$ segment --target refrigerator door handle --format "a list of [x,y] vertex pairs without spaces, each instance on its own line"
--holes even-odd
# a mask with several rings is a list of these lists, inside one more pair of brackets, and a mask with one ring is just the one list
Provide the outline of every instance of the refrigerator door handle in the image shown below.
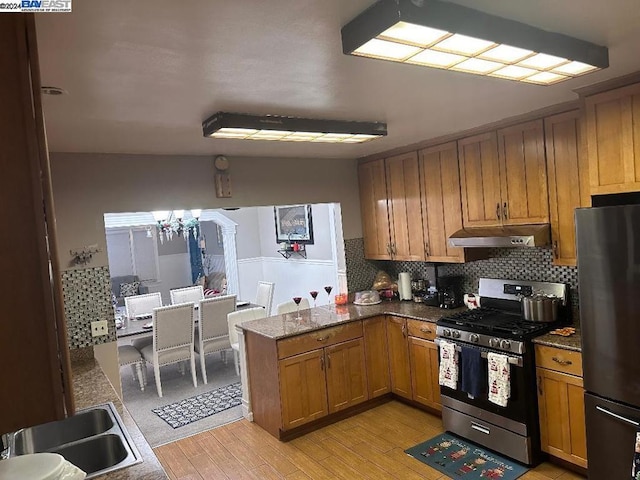
[[627,423],[636,427],[640,427],[640,423],[617,414],[605,408],[598,406],[596,406],[596,410],[606,414],[626,423]]

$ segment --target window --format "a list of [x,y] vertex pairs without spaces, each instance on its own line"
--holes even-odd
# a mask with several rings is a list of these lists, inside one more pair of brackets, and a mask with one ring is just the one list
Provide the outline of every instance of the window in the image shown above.
[[107,250],[109,262],[110,273],[112,277],[130,275],[137,275],[141,281],[153,282],[158,281],[159,271],[157,243],[155,229],[148,229],[144,227],[132,227],[130,228],[110,228],[106,229]]

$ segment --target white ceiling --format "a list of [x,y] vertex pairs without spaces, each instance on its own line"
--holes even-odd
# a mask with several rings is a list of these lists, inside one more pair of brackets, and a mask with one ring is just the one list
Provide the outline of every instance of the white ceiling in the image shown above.
[[[610,47],[610,67],[606,70],[552,86],[539,86],[344,55],[341,48],[340,28],[374,1],[370,0],[121,0],[97,1],[75,0],[72,14],[36,14],[42,83],[67,89],[68,95],[43,99],[51,152],[81,152],[183,154],[314,158],[333,157],[350,158],[359,157],[451,133],[576,98],[572,89],[640,70],[640,9],[636,0],[455,0],[460,4]],[[360,145],[342,145],[212,139],[202,137],[201,121],[219,110],[225,111],[335,119],[388,122],[388,137]]]

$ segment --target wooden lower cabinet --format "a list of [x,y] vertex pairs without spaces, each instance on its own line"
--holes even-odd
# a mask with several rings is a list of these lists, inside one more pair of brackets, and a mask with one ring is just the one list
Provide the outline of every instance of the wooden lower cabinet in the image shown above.
[[319,349],[284,359],[279,362],[280,392],[282,407],[283,424],[284,430],[288,430],[322,417],[328,414],[327,391],[325,382],[324,359],[324,349]]
[[[543,352],[559,365],[555,369],[536,367],[541,444],[542,450],[556,457],[585,468],[587,464],[585,414],[583,380],[581,376],[573,374],[581,371],[581,361],[580,354],[550,347],[543,347],[536,345],[537,364],[541,365],[538,359],[544,360]],[[567,354],[573,355],[570,359]]]
[[365,361],[367,374],[369,398],[374,398],[391,392],[391,385],[389,363],[389,352],[388,348],[386,320],[385,315],[373,318],[363,321],[363,329],[365,352]]
[[333,413],[363,402],[368,399],[367,380],[365,364],[364,340],[360,338],[325,348],[326,385],[329,413]]
[[409,351],[407,337],[407,319],[390,316],[387,319],[387,334],[389,353],[389,361],[391,384],[391,390],[394,394],[408,399],[412,399],[412,393]]
[[429,407],[441,410],[440,392],[438,370],[439,366],[438,357],[438,349],[433,341],[423,339],[410,336],[408,337],[410,357],[410,366],[412,386],[412,396],[413,400]]

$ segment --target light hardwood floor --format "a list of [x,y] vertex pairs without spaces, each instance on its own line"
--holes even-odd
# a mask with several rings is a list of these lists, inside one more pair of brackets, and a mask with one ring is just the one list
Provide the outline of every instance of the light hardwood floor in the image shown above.
[[[171,479],[189,480],[212,479],[282,479],[292,480],[313,479],[399,479],[406,480],[419,479],[436,480],[449,478],[437,471],[405,454],[403,450],[443,432],[440,418],[395,401],[393,401],[286,443],[280,442],[252,423],[242,420],[182,440],[158,447],[154,450]],[[548,463],[543,463],[520,478],[524,480],[576,480],[585,478]]]

